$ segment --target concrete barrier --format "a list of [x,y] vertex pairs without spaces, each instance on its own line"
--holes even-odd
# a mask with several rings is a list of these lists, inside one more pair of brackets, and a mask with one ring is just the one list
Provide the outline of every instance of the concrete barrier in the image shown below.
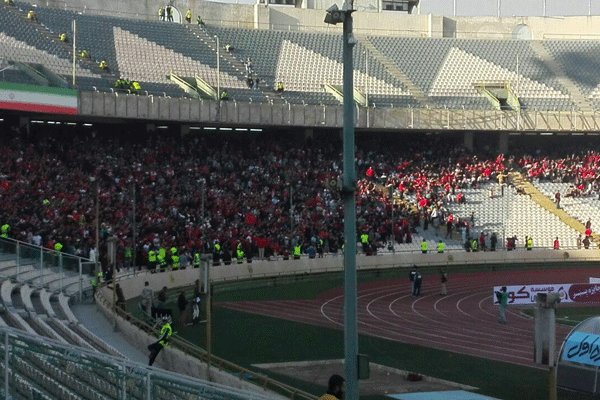
[[[284,399],[287,397],[268,391],[263,388],[220,369],[213,365],[210,370],[210,376],[208,376],[207,365],[198,359],[176,348],[170,346],[163,349],[154,364],[155,366],[192,377],[207,380],[228,386],[234,388],[258,392],[266,394],[275,399]],[[149,334],[138,328],[125,319],[120,316],[116,316],[116,326],[121,335],[130,343],[142,351],[147,352],[147,346],[156,341],[156,337]],[[112,311],[112,293],[111,289],[105,287],[100,290],[98,297],[97,306],[104,315],[111,321],[114,317]],[[134,279],[128,279],[120,282],[136,280]]]

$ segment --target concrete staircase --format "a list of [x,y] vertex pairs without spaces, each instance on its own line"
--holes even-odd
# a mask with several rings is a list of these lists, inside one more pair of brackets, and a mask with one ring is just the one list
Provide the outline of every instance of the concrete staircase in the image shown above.
[[547,66],[558,81],[568,92],[572,100],[576,105],[580,111],[593,111],[594,108],[589,99],[569,77],[564,73],[565,67],[549,53],[541,41],[531,41],[531,47],[541,60],[542,60],[543,64]]
[[[246,77],[246,68],[244,62],[240,60],[233,54],[226,51],[223,47],[225,43],[220,43],[222,48],[219,51],[221,62],[225,61],[233,67],[240,79],[245,81]],[[216,39],[205,30],[194,25],[186,24],[186,28],[197,38],[208,45],[216,54],[217,43]],[[271,81],[266,81],[264,77],[258,76],[261,80],[261,85],[257,91],[274,104],[279,103],[286,103],[280,96],[275,96],[269,92],[265,92],[265,88],[273,88],[275,83]]]
[[[525,194],[529,195],[532,200],[545,209],[556,216],[564,223],[583,235],[585,232],[585,225],[562,209],[557,208],[554,202],[523,177],[521,173],[515,172],[511,172],[509,175],[509,180],[516,188],[524,190]],[[592,241],[596,243],[600,243],[600,234],[592,234]]]
[[427,105],[429,102],[427,95],[416,85],[412,81],[404,72],[400,70],[396,63],[393,61],[374,46],[366,36],[362,36],[360,39],[361,44],[366,48],[369,53],[385,67],[390,74],[403,83],[413,97],[422,105]]

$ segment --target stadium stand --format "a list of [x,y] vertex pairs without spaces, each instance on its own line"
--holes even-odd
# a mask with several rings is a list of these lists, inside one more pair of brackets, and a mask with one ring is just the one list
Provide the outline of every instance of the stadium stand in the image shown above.
[[[201,395],[203,398],[211,400],[237,399],[260,400],[269,398],[263,395],[191,378],[183,378],[178,375],[131,362],[127,360],[72,346],[63,342],[26,333],[3,325],[0,329],[3,339],[0,345],[0,358],[2,362],[0,369],[2,384],[1,392],[4,397],[49,399],[113,399],[117,398],[140,399],[178,399]],[[7,364],[9,368],[7,376],[4,369]],[[8,382],[3,381],[8,375]],[[9,392],[4,392],[7,387]]]
[[[222,88],[227,90],[231,99],[239,101],[335,105],[340,101],[324,90],[323,85],[341,86],[342,50],[337,34],[232,28],[209,25],[179,24],[83,14],[51,7],[35,7],[39,23],[27,21],[25,16],[30,4],[17,2],[17,7],[3,6],[0,31],[3,35],[2,52],[7,60],[30,63],[43,61],[52,71],[67,78],[71,75],[72,50],[70,44],[59,42],[58,32],[70,32],[72,21],[77,21],[77,48],[89,50],[91,59],[77,61],[78,89],[109,91],[117,78],[140,81],[143,93],[186,98],[186,93],[166,77],[172,72],[188,78],[198,75],[212,86],[216,86],[218,74]],[[493,106],[473,86],[480,81],[508,82],[517,94],[523,108],[542,110],[588,109],[590,105],[582,103],[579,91],[597,104],[598,83],[588,72],[595,69],[593,55],[597,48],[595,42],[559,40],[533,41],[375,36],[359,36],[354,52],[355,87],[362,92],[368,91],[370,107],[415,107],[428,106],[473,109],[489,109]],[[260,78],[259,89],[250,89],[245,81],[248,75]],[[284,82],[286,90],[280,95],[271,90],[278,81]],[[216,61],[216,37],[220,38],[221,48],[219,72]],[[109,71],[100,71],[97,64],[101,60],[108,61]],[[224,43],[232,44],[234,51],[229,53],[224,50]],[[250,57],[253,71],[248,72],[244,64]]]

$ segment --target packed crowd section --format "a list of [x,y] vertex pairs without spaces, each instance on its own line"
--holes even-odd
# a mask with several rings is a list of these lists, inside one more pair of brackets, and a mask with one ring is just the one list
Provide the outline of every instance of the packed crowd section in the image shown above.
[[[153,134],[66,129],[45,127],[44,131],[21,133],[15,128],[1,132],[5,156],[0,161],[0,222],[10,224],[12,237],[52,248],[57,241],[64,245],[63,251],[86,256],[95,245],[95,226],[96,189],[98,200],[100,241],[114,235],[118,240],[118,263],[131,263],[133,243],[133,202],[135,198],[137,264],[146,264],[148,251],[154,247],[175,248],[189,262],[197,252],[212,252],[218,242],[222,258],[235,258],[236,250],[241,247],[247,257],[279,255],[288,256],[297,245],[310,255],[339,251],[342,245],[343,207],[337,186],[341,170],[341,143],[337,136],[321,134],[308,138],[296,135],[258,134],[191,134],[183,136],[160,131]],[[383,135],[357,137],[358,192],[357,197],[357,234],[367,233],[374,250],[387,246],[389,241],[410,242],[419,225],[446,225],[449,232],[461,223],[469,228],[469,216],[453,216],[446,210],[446,203],[468,201],[461,191],[498,179],[509,167],[531,162],[531,158],[505,159],[502,155],[478,156],[465,151],[459,136],[411,136],[411,140],[394,140],[393,136]],[[389,192],[395,192],[396,200],[392,206]]]
[[525,157],[520,160],[519,164],[524,170],[529,178],[533,180],[537,179],[545,181],[571,184],[570,190],[562,195],[575,197],[594,194],[600,196],[600,152],[593,150],[589,150],[578,153],[571,154],[566,157],[542,157],[538,158],[530,157]]

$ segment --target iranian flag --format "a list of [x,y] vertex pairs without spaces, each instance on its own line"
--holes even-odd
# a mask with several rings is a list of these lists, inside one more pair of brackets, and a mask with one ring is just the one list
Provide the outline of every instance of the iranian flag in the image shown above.
[[14,83],[0,82],[0,109],[69,115],[77,115],[78,95],[76,90],[71,89],[21,84]]

